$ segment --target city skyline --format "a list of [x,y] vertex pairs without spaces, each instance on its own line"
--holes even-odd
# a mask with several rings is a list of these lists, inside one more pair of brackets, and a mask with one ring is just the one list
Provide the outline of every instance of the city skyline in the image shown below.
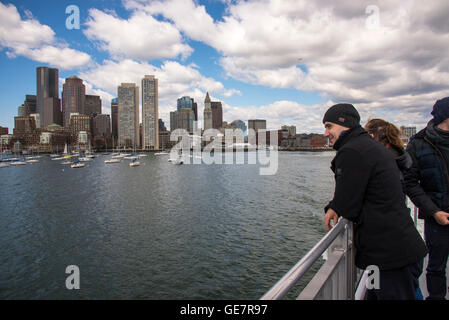
[[[8,1],[0,0],[0,65],[3,71],[0,80],[1,109],[0,126],[13,128],[13,119],[27,95],[36,95],[34,68],[41,66],[59,69],[59,100],[65,78],[76,75],[85,81],[86,95],[100,95],[104,114],[111,114],[111,100],[117,96],[116,89],[121,83],[140,83],[143,74],[153,74],[159,81],[159,117],[169,126],[170,112],[176,108],[176,99],[187,95],[198,101],[198,122],[203,123],[204,97],[208,91],[212,101],[222,101],[223,121],[258,119],[270,119],[267,129],[275,129],[287,124],[296,126],[300,132],[322,132],[322,116],[328,105],[343,101],[353,103],[360,112],[363,122],[374,117],[384,118],[396,124],[422,128],[431,117],[430,112],[435,101],[449,94],[449,86],[444,80],[449,60],[443,53],[447,51],[449,35],[441,15],[449,5],[443,1],[436,1],[422,8],[410,1],[393,4],[381,0],[375,7],[364,4],[341,4],[337,7],[325,1],[310,4],[303,1],[203,1],[177,0],[155,1],[134,0],[114,1]],[[67,10],[71,4],[79,9],[79,28],[73,27],[74,11]]]

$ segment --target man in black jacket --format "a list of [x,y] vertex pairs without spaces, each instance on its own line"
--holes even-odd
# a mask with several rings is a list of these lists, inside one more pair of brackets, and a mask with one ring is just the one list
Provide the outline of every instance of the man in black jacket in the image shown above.
[[332,228],[331,221],[335,224],[340,216],[354,222],[355,230],[354,242],[356,249],[355,263],[358,268],[365,269],[370,266],[375,266],[380,270],[379,289],[368,289],[366,298],[377,300],[415,299],[415,293],[418,287],[418,279],[422,271],[422,261],[427,252],[424,242],[415,227],[405,203],[398,168],[391,152],[380,143],[374,140],[360,125],[360,117],[356,109],[351,104],[337,104],[328,109],[324,116],[325,134],[337,152],[331,167],[335,175],[335,190],[333,200],[326,206],[325,224],[328,229]]
[[449,162],[449,96],[436,102],[431,113],[434,117],[428,124],[426,128],[417,133],[408,144],[407,149],[413,160],[412,168],[405,174],[405,182],[408,196],[419,209],[419,217],[425,221],[425,238],[429,253],[429,259],[426,271],[427,288],[429,295],[428,300],[445,299],[447,286],[446,281],[446,266],[449,253],[449,176],[448,172]]

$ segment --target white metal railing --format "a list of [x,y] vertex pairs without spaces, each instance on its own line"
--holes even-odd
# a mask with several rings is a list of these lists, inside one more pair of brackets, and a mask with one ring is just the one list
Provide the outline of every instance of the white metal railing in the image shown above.
[[[355,266],[354,261],[355,249],[353,243],[353,226],[351,222],[341,217],[338,222],[306,255],[282,277],[270,290],[261,297],[262,300],[279,300],[284,298],[287,294],[322,255],[327,249],[327,259],[311,280],[301,292],[297,298],[299,300],[363,300],[366,292],[366,282],[368,274]],[[413,209],[413,218],[416,228],[418,219],[418,210],[407,197],[407,202]]]
[[338,222],[320,241],[263,296],[260,298],[263,300],[276,300],[284,298],[291,289],[321,256],[327,249],[327,260],[314,277],[302,291],[297,299],[353,299],[357,274],[355,269],[354,262],[353,232],[352,223],[342,217]]

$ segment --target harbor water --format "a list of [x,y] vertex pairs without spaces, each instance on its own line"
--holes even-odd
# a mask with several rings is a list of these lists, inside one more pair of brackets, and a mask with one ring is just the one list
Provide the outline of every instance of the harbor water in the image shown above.
[[[0,299],[258,299],[288,271],[326,232],[323,222],[323,208],[333,196],[334,183],[330,165],[335,152],[279,152],[277,173],[273,175],[259,175],[259,164],[215,164],[175,165],[167,161],[169,156],[156,156],[151,153],[140,159],[141,166],[129,167],[129,159],[115,164],[104,164],[110,156],[100,155],[83,168],[76,169],[43,155],[38,163],[0,169]],[[69,290],[66,286],[66,267],[76,265],[80,273],[80,290]]]

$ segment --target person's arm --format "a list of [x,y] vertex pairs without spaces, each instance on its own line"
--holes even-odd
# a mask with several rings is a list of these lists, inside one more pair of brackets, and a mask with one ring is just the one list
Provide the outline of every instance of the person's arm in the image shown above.
[[[331,208],[338,216],[342,216],[347,219],[353,221],[357,221],[363,205],[364,200],[364,196],[371,172],[371,168],[357,150],[347,148],[340,151],[336,158],[336,183],[334,196],[331,202],[329,203],[327,213],[329,213]],[[331,214],[330,219],[334,219],[334,214]]]
[[429,217],[433,216],[436,212],[442,211],[431,199],[426,193],[420,184],[421,177],[420,170],[417,159],[415,155],[415,147],[413,143],[409,143],[407,147],[407,153],[411,156],[412,162],[410,169],[403,172],[404,176],[405,186],[407,195],[410,199],[419,209],[421,214],[425,217]]

